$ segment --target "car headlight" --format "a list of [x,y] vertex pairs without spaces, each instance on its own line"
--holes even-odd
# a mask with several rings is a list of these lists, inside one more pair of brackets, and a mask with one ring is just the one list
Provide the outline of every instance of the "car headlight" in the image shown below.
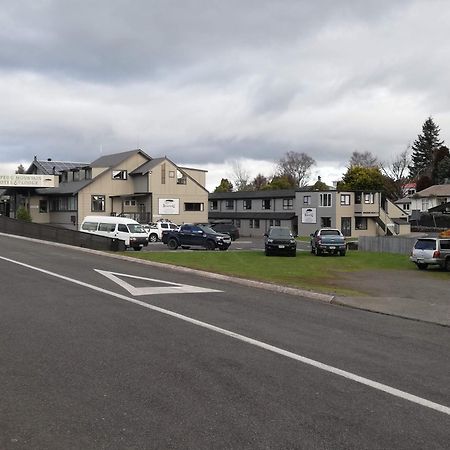
[[268,243],[272,243],[273,241],[273,239],[268,239],[267,241]]

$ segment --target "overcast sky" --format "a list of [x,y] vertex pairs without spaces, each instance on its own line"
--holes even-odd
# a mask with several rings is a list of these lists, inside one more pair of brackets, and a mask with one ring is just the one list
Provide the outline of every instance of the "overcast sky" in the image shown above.
[[305,152],[317,161],[313,174],[329,182],[340,178],[353,151],[369,151],[387,161],[416,139],[426,118],[431,115],[441,129],[441,138],[450,144],[450,2],[446,0],[313,0],[29,0],[1,0],[0,17],[0,173],[10,173],[22,162],[27,168],[33,158],[90,162],[101,155],[139,148],[154,157],[166,155],[176,163],[208,170],[207,187],[212,190],[223,176],[232,179],[232,162],[238,160],[253,178],[259,171],[270,176],[276,161],[288,151]]

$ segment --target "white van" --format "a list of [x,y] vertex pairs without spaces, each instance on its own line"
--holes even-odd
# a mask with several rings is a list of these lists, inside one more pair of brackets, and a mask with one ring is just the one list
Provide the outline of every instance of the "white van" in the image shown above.
[[148,245],[148,234],[141,224],[134,220],[125,217],[107,216],[86,216],[83,221],[80,227],[80,231],[121,240],[124,241],[126,247],[131,247],[137,251]]

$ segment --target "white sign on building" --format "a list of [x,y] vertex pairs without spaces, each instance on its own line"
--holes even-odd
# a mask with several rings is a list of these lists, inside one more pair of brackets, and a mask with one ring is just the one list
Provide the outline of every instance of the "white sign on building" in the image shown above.
[[57,177],[50,175],[39,175],[17,174],[12,175],[0,175],[0,188],[9,187],[28,187],[39,188],[46,187],[50,188],[56,186],[56,181]]
[[316,208],[302,208],[302,223],[316,223]]
[[159,207],[158,214],[162,216],[169,215],[178,215],[179,213],[179,199],[159,199]]

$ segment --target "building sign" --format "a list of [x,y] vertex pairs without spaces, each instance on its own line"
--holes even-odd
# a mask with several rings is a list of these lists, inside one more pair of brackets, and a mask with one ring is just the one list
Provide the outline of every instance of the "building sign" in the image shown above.
[[18,174],[13,175],[0,175],[0,188],[11,187],[27,187],[38,188],[49,187],[47,188],[55,187],[56,183],[56,176],[48,175],[38,175]]
[[316,208],[302,208],[302,223],[316,223]]
[[179,199],[159,199],[159,207],[158,214],[162,216],[167,215],[175,215],[179,214]]

